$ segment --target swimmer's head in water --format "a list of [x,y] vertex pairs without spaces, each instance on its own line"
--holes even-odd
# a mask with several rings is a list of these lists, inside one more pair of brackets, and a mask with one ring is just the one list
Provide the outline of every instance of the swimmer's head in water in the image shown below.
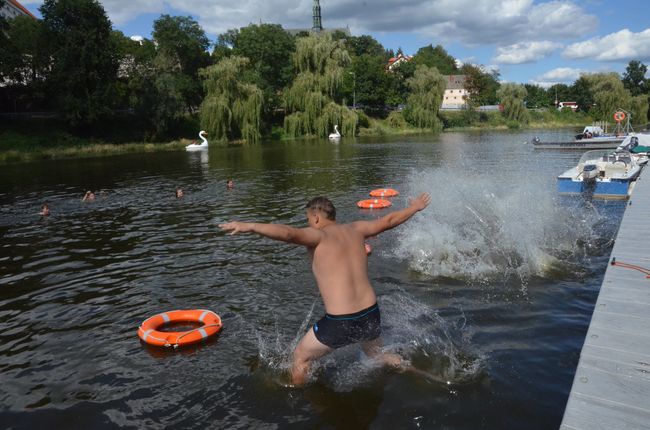
[[326,219],[333,221],[336,219],[336,210],[332,202],[328,199],[324,197],[315,197],[307,203],[305,207],[308,211],[317,212],[321,212],[325,215]]

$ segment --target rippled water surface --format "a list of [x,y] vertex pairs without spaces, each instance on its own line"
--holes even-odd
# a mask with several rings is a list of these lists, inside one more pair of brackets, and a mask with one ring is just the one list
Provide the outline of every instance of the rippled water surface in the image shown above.
[[[3,428],[373,428],[544,429],[559,427],[585,334],[624,204],[557,198],[554,177],[578,161],[581,153],[538,151],[523,143],[532,137],[531,132],[489,132],[378,140],[278,143],[247,147],[211,148],[207,154],[177,152],[10,165],[0,167],[0,420]],[[288,355],[301,335],[324,312],[304,249],[248,235],[226,236],[215,225],[232,219],[305,225],[303,206],[312,196],[327,195],[336,203],[339,222],[373,218],[388,212],[358,210],[354,203],[378,187],[394,187],[402,193],[393,200],[395,209],[405,207],[408,196],[427,190],[434,196],[431,206],[404,225],[370,240],[369,272],[381,305],[385,349],[402,355],[422,372],[395,373],[375,366],[353,345],[320,360],[307,387],[295,390],[284,386]],[[225,329],[206,344],[176,351],[144,346],[136,335],[138,325],[149,316],[169,309],[210,308],[222,316]],[[545,138],[568,137],[572,130],[538,133]],[[97,191],[95,202],[80,202],[86,189]],[[37,214],[45,201],[53,213],[45,219]],[[227,191],[225,181],[232,176],[236,187]],[[181,200],[173,196],[178,186],[186,193]]]

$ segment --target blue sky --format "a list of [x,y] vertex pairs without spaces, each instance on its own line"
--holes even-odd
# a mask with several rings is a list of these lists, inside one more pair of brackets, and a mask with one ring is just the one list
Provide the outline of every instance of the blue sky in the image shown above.
[[[459,60],[499,70],[503,81],[539,84],[545,86],[560,82],[570,84],[583,73],[612,71],[622,73],[630,60],[636,59],[650,65],[650,1],[646,0],[430,0],[320,0],[324,28],[349,27],[353,35],[371,34],[387,48],[396,49],[400,46],[406,54],[414,54],[421,46],[441,44],[453,56]],[[106,0],[102,2],[114,26],[128,35],[139,35],[150,38],[153,21],[163,13],[174,15],[191,16],[199,22],[213,41],[222,31],[261,22],[282,24],[286,28],[307,28],[311,26],[312,0],[146,0]],[[37,15],[41,0],[22,0],[23,4]]]

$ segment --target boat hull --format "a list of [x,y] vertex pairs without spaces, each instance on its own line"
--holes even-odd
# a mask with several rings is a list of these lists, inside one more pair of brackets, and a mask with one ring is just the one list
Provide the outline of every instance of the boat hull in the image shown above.
[[619,138],[601,139],[597,138],[576,140],[568,142],[533,142],[533,147],[536,149],[549,149],[572,150],[597,149],[609,149],[616,148],[621,144],[625,137],[621,137]]
[[581,194],[590,195],[595,198],[608,199],[628,199],[631,189],[631,185],[634,181],[634,179],[617,180],[615,179],[608,181],[595,181],[591,182],[575,180],[568,178],[558,178],[557,187],[558,194],[571,195]]

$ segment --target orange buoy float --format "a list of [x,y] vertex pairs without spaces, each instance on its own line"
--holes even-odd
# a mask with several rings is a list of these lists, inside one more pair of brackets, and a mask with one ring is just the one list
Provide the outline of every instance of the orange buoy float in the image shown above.
[[377,189],[373,190],[368,194],[373,197],[393,197],[399,195],[399,191],[389,188],[384,188],[382,189]]
[[393,204],[389,201],[384,199],[369,199],[365,200],[358,201],[357,206],[364,209],[374,209],[390,207]]
[[618,112],[615,112],[614,117],[615,121],[620,123],[621,122],[625,119],[626,116],[624,112],[620,111],[616,111]]
[[[175,310],[155,315],[145,320],[138,329],[138,335],[142,341],[148,344],[158,346],[172,346],[175,348],[199,342],[219,332],[223,326],[220,317],[214,312],[207,310]],[[203,326],[191,330],[180,332],[165,332],[157,330],[163,325],[169,323],[177,323],[180,322],[187,322],[202,323]]]

